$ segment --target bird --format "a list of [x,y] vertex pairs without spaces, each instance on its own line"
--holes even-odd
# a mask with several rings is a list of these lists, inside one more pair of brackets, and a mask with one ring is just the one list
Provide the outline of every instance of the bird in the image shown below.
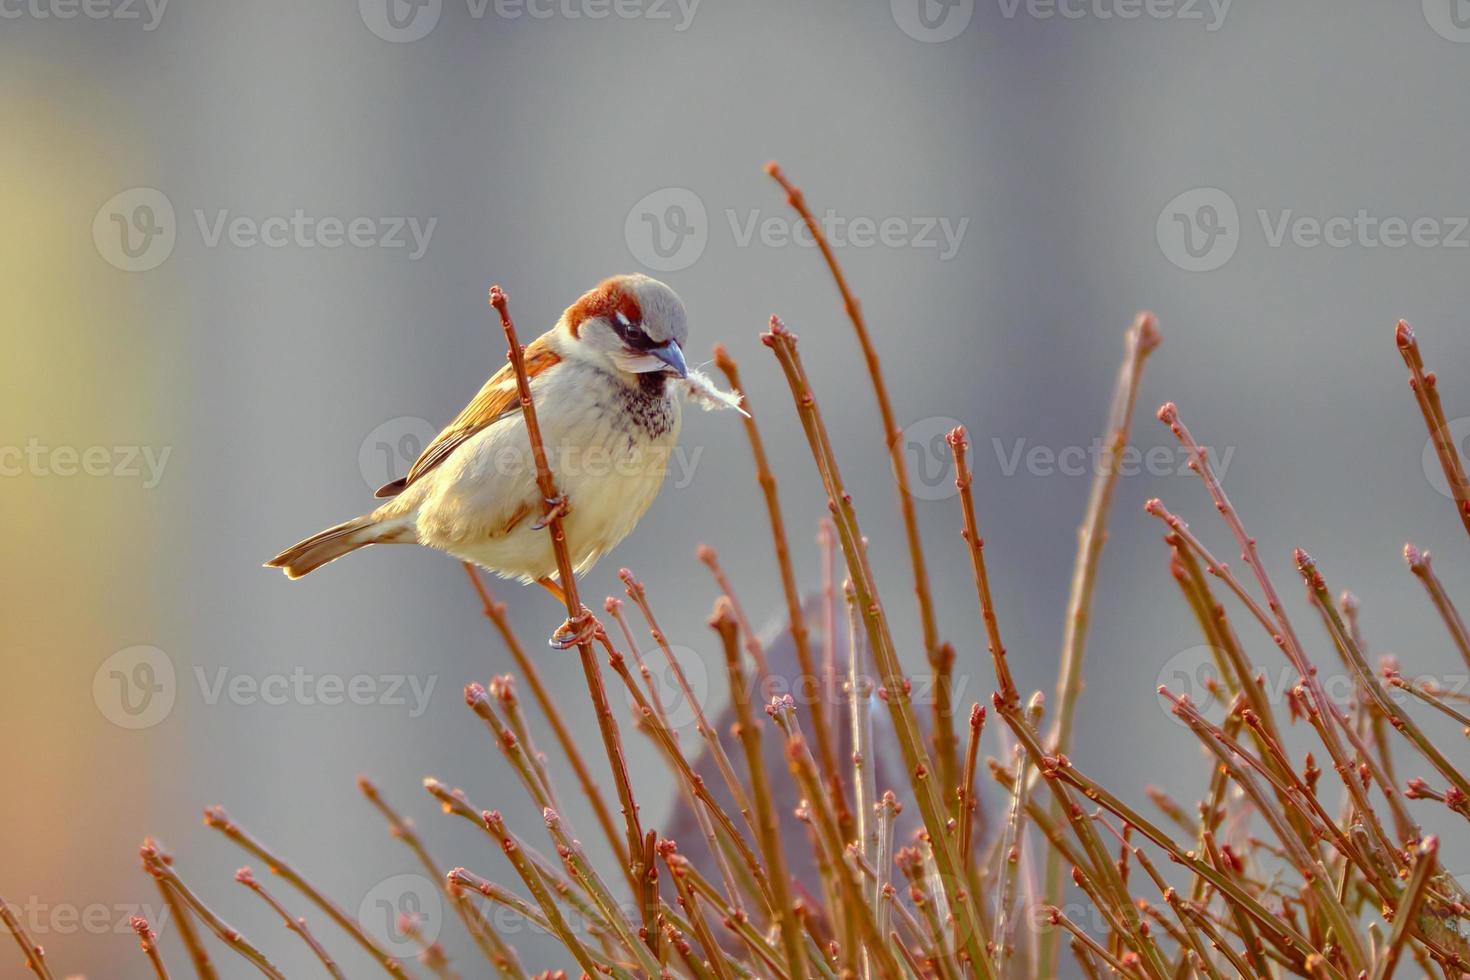
[[604,280],[567,308],[552,328],[525,347],[524,360],[537,417],[560,496],[555,502],[542,500],[514,371],[507,362],[424,450],[404,476],[379,488],[374,496],[388,500],[370,512],[314,534],[265,562],[294,580],[367,545],[411,543],[433,548],[507,578],[541,585],[564,602],[551,536],[543,530],[552,513],[560,516],[575,575],[583,575],[637,526],[661,487],[681,430],[681,392],[705,408],[740,408],[738,394],[722,391],[686,364],[687,318],[684,303],[669,285],[643,274],[622,274]]

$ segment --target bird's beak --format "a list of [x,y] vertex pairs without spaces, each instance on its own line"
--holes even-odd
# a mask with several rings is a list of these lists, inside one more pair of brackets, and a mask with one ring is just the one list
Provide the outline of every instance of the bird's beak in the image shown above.
[[667,369],[681,378],[686,378],[688,374],[688,369],[683,353],[677,342],[671,340],[665,344],[648,349],[647,353],[657,358],[669,367]]

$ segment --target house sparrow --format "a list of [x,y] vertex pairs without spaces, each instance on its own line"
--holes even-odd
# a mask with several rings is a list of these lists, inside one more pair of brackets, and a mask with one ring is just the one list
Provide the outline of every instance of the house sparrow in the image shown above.
[[[739,408],[739,395],[717,390],[707,377],[687,367],[682,348],[687,336],[685,306],[670,287],[644,275],[613,276],[588,292],[564,312],[556,325],[525,348],[526,368],[549,461],[562,495],[563,524],[574,570],[579,576],[631,532],[658,493],[681,429],[680,391],[705,408]],[[421,454],[406,476],[380,487],[375,496],[392,498],[373,512],[315,534],[266,562],[294,579],[370,543],[415,543],[434,548],[508,578],[540,583],[561,598],[550,534],[544,532],[543,509],[514,372],[508,363],[489,379],[476,396]]]

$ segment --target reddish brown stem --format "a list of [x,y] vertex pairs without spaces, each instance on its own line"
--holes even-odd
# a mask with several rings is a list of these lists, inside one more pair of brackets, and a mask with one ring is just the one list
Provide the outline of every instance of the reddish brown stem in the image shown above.
[[849,286],[822,227],[809,208],[801,190],[792,183],[773,160],[764,168],[787,195],[787,202],[798,214],[815,240],[840,294],[844,309],[852,324],[871,380],[880,414],[884,437],[897,487],[897,494],[907,539],[925,650],[935,677],[935,737],[941,781],[945,785],[955,785],[958,766],[958,750],[950,702],[950,673],[953,663],[941,647],[930,590],[929,581],[902,444],[902,432],[897,424],[883,376],[880,362],[859,303]]
[[496,600],[485,586],[476,567],[466,561],[463,566],[482,603],[482,611],[498,631],[520,674],[527,682],[576,776],[584,796],[592,807],[597,821],[613,852],[626,870],[629,866],[625,840],[620,839],[600,788],[596,783],[566,725],[562,715],[548,691],[536,665],[527,655],[510,625],[505,604]]
[[0,921],[12,935],[14,940],[20,948],[24,958],[24,965],[41,980],[52,980],[53,976],[45,960],[44,949],[33,941],[7,903],[0,897]]
[[1449,632],[1466,665],[1470,668],[1470,632],[1433,569],[1430,552],[1419,549],[1411,543],[1405,546],[1404,555],[1411,572],[1420,580]]
[[524,980],[525,975],[513,950],[481,915],[475,905],[467,899],[454,883],[442,874],[423,843],[412,820],[404,817],[383,799],[376,786],[366,776],[358,776],[357,786],[366,799],[388,822],[390,835],[402,842],[411,852],[430,879],[440,881],[448,897],[457,910],[469,934],[483,953],[505,980]]
[[777,816],[761,750],[760,726],[751,704],[751,689],[741,668],[738,639],[739,626],[728,602],[721,600],[708,623],[719,636],[724,650],[732,701],[737,717],[735,731],[744,751],[754,804],[761,850],[768,867],[770,883],[785,954],[788,976],[795,977],[803,976],[805,960],[801,927],[792,906]]
[[981,943],[978,913],[947,829],[948,814],[935,787],[933,765],[923,743],[911,702],[910,684],[902,672],[888,623],[880,602],[851,499],[846,490],[817,405],[796,349],[796,339],[774,315],[770,331],[761,338],[774,352],[785,374],[815,461],[826,490],[837,533],[868,636],[911,785],[926,826],[943,882],[950,913],[954,916],[972,968],[985,980],[994,977]]
[[1463,525],[1470,533],[1470,484],[1443,410],[1437,387],[1437,379],[1435,373],[1426,371],[1416,336],[1407,322],[1401,319],[1396,326],[1395,335],[1397,346],[1410,372],[1410,385],[1423,416]]
[[192,909],[219,940],[273,980],[285,980],[285,975],[237,930],[232,927],[218,916],[193,893],[174,870],[170,861],[151,840],[145,841],[140,849],[144,870],[164,882]]
[[[741,383],[738,365],[723,345],[715,345],[714,364],[726,377],[732,389],[739,393],[744,411],[743,422],[751,448],[758,484],[762,491],[771,528],[776,558],[787,606],[788,619],[799,666],[806,678],[827,680],[817,673],[811,650],[800,594],[791,560],[789,544],[781,509],[776,478],[771,469],[749,397]],[[823,682],[820,693],[810,708],[816,733],[819,760],[828,783],[838,779],[836,759],[826,715],[830,690]]]
[[146,918],[139,916],[132,916],[130,920],[130,926],[138,936],[141,949],[150,962],[157,980],[169,980],[169,975],[164,963],[157,945],[157,936],[152,930]]
[[307,926],[305,919],[300,917],[292,917],[289,911],[266,889],[256,880],[248,866],[237,870],[235,877],[236,881],[248,888],[264,901],[283,921],[288,930],[297,933],[329,973],[338,980],[344,980],[343,974],[329,955]]
[[956,469],[955,485],[959,493],[964,526],[961,534],[969,548],[980,609],[999,690],[1007,705],[1019,705],[1020,697],[1006,661],[1006,651],[1001,639],[984,556],[984,542],[979,532],[975,516],[972,490],[973,478],[968,465],[966,449],[967,437],[963,427],[957,427],[948,434],[947,439],[951,448]]
[[215,806],[204,809],[204,822],[262,862],[275,874],[291,884],[346,932],[391,976],[402,978],[408,976],[402,965],[378,941],[367,934],[356,919],[348,914],[288,864],[247,833],[230,819],[223,807]]
[[643,832],[622,746],[620,733],[608,701],[605,687],[593,649],[591,633],[585,626],[591,615],[581,603],[565,535],[564,521],[569,505],[559,494],[547,457],[525,363],[525,352],[518,340],[514,324],[508,312],[508,299],[502,288],[496,284],[490,290],[489,303],[498,313],[508,346],[507,356],[516,376],[520,405],[532,450],[538,488],[543,498],[543,519],[550,534],[558,571],[559,585],[564,592],[569,626],[582,622],[577,644],[588,689],[598,721],[625,820],[627,836],[626,854],[631,879],[640,883],[647,869],[642,867]]

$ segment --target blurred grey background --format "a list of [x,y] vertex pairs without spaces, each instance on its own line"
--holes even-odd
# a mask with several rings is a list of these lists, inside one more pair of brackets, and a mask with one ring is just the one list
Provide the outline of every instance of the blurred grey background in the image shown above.
[[[170,2],[162,10],[120,1],[0,0],[0,311],[8,344],[3,371],[5,683],[0,685],[5,790],[0,800],[0,894],[22,908],[61,975],[144,977],[125,919],[133,904],[158,905],[135,854],[144,834],[165,840],[185,877],[294,976],[312,972],[306,953],[229,874],[246,859],[198,819],[216,802],[354,911],[404,906],[398,876],[418,870],[353,789],[362,771],[421,826],[437,861],[509,880],[499,853],[473,828],[440,815],[419,782],[437,775],[539,842],[539,819],[459,692],[511,667],[456,563],[424,550],[375,548],[294,584],[259,563],[307,533],[358,513],[504,358],[485,288],[503,282],[527,340],[601,277],[638,269],[668,280],[690,308],[692,362],[720,341],[739,359],[777,472],[803,586],[820,585],[815,528],[825,504],[782,378],[757,336],[773,311],[797,330],[910,665],[923,668],[902,531],[864,366],[818,253],[789,240],[792,216],[760,166],[773,157],[844,230],[839,256],[866,310],[908,440],[943,636],[958,648],[960,702],[987,701],[992,685],[954,499],[933,438],[958,419],[972,430],[977,499],[1002,627],[1022,688],[1053,690],[1076,532],[1091,476],[1075,455],[1099,434],[1129,321],[1140,308],[1156,311],[1165,340],[1145,374],[1133,442],[1162,461],[1120,481],[1096,604],[1073,759],[1131,799],[1156,782],[1192,805],[1208,773],[1193,742],[1156,705],[1155,684],[1189,685],[1198,633],[1168,576],[1160,526],[1140,506],[1158,495],[1225,556],[1235,551],[1152,410],[1173,398],[1198,438],[1229,455],[1224,477],[1319,663],[1336,663],[1289,564],[1292,546],[1312,550],[1332,585],[1359,593],[1372,652],[1400,654],[1406,670],[1464,684],[1464,670],[1399,555],[1406,539],[1431,549],[1452,593],[1470,584],[1464,531],[1421,461],[1425,437],[1391,333],[1398,316],[1415,323],[1453,419],[1470,415],[1468,131],[1456,107],[1470,75],[1470,11],[1462,1],[1258,3],[984,0],[863,2],[488,1]],[[585,596],[621,595],[617,567],[633,567],[716,710],[725,684],[706,618],[716,593],[693,549],[714,544],[753,618],[768,622],[783,606],[763,510],[737,417],[689,413],[683,441],[693,475],[670,482],[639,530],[585,579]],[[543,647],[560,614],[541,591],[496,583],[603,784],[611,788],[576,660]],[[657,827],[673,797],[645,742],[629,732],[646,824]],[[598,834],[543,726],[572,822],[593,849]],[[542,935],[509,926],[528,967],[566,965]],[[353,976],[370,970],[342,935],[311,916]],[[464,966],[472,953],[456,921],[440,937]],[[1282,662],[1236,612],[1261,664]],[[358,691],[323,704],[319,679]],[[247,975],[221,951],[225,976]]]

